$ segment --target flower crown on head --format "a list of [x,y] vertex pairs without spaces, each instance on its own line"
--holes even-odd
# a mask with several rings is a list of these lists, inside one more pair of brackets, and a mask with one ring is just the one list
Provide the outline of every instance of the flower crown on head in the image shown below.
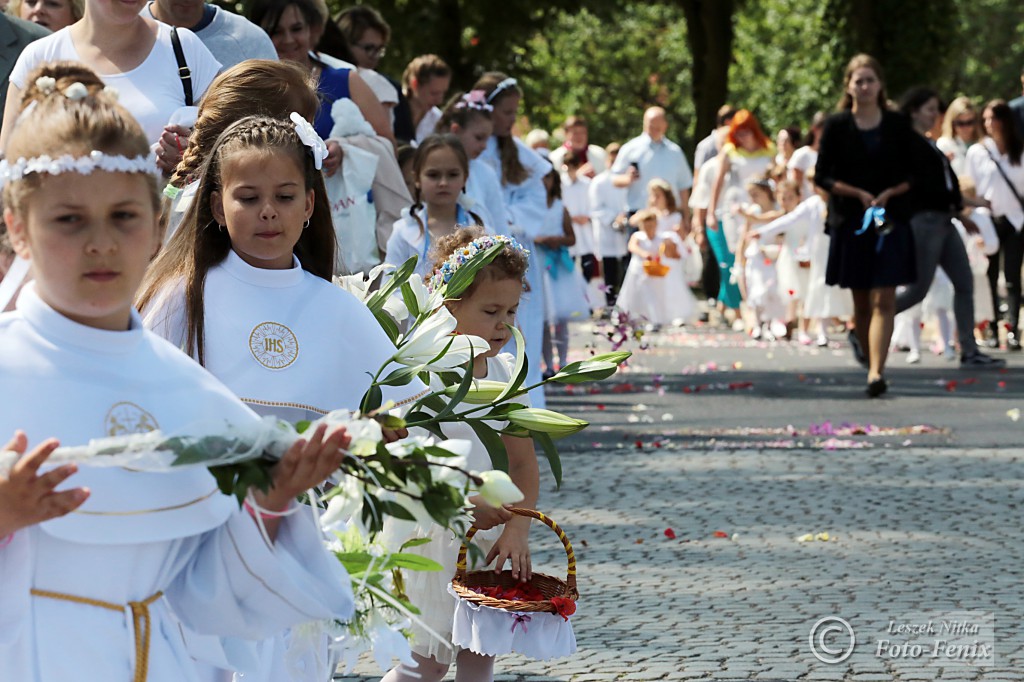
[[159,180],[161,174],[156,162],[156,154],[152,153],[129,158],[123,155],[111,155],[95,150],[86,156],[78,157],[67,154],[54,158],[44,155],[27,159],[23,157],[12,162],[6,159],[0,162],[0,188],[11,182],[19,181],[31,174],[41,174],[58,175],[70,172],[88,175],[97,170],[108,172],[143,173],[152,174]]
[[[62,93],[67,99],[74,101],[81,100],[88,96],[89,92],[87,86],[80,82],[76,81],[65,87]],[[57,82],[55,78],[47,76],[39,76],[34,83],[38,90],[45,95],[49,95],[55,92],[57,88]],[[101,95],[107,96],[116,101],[119,93],[115,88],[106,85],[100,92]]]
[[457,110],[464,109],[470,109],[489,112],[493,111],[493,106],[488,103],[488,99],[484,91],[478,89],[465,93],[453,107]]
[[504,91],[510,88],[516,87],[518,84],[516,79],[509,77],[499,83],[491,93],[486,98],[486,103],[490,104]]
[[323,162],[328,155],[328,150],[326,144],[308,121],[296,112],[292,112],[289,117],[294,125],[296,133],[304,145],[309,149],[314,161],[315,170],[322,170]]
[[469,262],[477,255],[488,250],[497,245],[502,244],[529,257],[529,251],[522,246],[515,238],[503,235],[484,235],[463,246],[456,249],[440,266],[436,268],[428,283],[428,289],[432,292],[438,291],[441,287],[448,283],[458,269]]

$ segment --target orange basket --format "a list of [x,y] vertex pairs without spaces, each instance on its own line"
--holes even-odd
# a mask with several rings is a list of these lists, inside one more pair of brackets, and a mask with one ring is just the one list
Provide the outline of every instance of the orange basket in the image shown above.
[[456,568],[456,574],[451,583],[452,591],[460,598],[471,603],[512,612],[559,613],[558,607],[551,599],[561,597],[576,602],[579,597],[576,580],[576,560],[570,541],[561,528],[551,519],[539,512],[530,509],[510,508],[511,513],[539,520],[557,534],[565,549],[567,556],[567,576],[565,580],[535,572],[527,583],[535,588],[546,598],[536,601],[508,600],[488,596],[475,591],[473,587],[512,587],[523,584],[508,570],[496,574],[493,570],[467,571],[467,558],[468,544],[477,531],[475,527],[470,528],[459,552]]
[[643,267],[646,274],[652,277],[664,277],[669,272],[670,268],[666,265],[655,259],[645,259],[643,262]]

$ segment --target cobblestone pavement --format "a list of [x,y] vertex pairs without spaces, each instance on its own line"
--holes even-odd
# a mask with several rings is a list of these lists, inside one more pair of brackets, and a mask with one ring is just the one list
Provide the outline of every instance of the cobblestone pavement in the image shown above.
[[[552,394],[551,406],[592,420],[593,428],[563,446],[564,485],[557,491],[549,477],[542,481],[541,508],[564,525],[578,552],[581,599],[574,624],[580,650],[574,657],[541,663],[510,655],[497,660],[497,680],[535,681],[678,680],[878,680],[1024,680],[1022,505],[1024,489],[1018,424],[1009,413],[1018,404],[1018,370],[967,376],[932,358],[921,369],[895,371],[894,397],[872,402],[860,396],[862,377],[841,348],[815,352],[782,344],[751,344],[736,335],[708,332],[655,336],[653,349],[637,356],[632,373],[617,377],[594,393]],[[825,664],[812,655],[808,634],[820,618],[843,617],[857,635],[853,655],[838,664]],[[909,646],[937,640],[993,645],[994,661],[978,646],[959,653],[982,655],[973,666]],[[535,566],[554,575],[564,569],[564,554],[552,533],[534,528]],[[371,661],[365,661],[346,681],[380,679]],[[919,638],[898,629],[930,622],[935,632]],[[823,639],[826,648],[838,651],[848,642],[843,632]],[[797,537],[823,533],[830,539],[799,542]],[[958,637],[942,633],[942,627],[962,629]]]

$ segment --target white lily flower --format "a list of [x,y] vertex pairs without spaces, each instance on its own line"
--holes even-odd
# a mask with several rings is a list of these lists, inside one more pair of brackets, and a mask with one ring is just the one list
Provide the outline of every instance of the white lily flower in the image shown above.
[[[489,350],[489,343],[480,337],[469,335],[452,335],[457,325],[457,319],[443,306],[412,330],[408,339],[403,339],[394,358],[396,362],[410,366],[426,365],[425,371],[447,371],[463,365],[473,356]],[[442,351],[444,355],[438,358]]]
[[478,472],[473,472],[483,480],[483,484],[479,486],[478,495],[488,504],[494,507],[500,507],[504,505],[518,502],[524,499],[522,491],[516,486],[507,473],[497,470]]
[[411,655],[411,648],[401,630],[410,626],[410,622],[406,621],[390,624],[377,612],[373,612],[370,616],[367,630],[371,641],[373,654],[376,662],[382,671],[386,671],[391,668],[393,659],[397,659],[403,664],[410,666],[416,666],[415,662]]
[[392,295],[384,301],[384,311],[397,323],[402,322],[410,317],[410,312],[400,295]]
[[364,489],[362,484],[355,478],[351,476],[344,476],[337,486],[340,490],[330,499],[326,510],[320,518],[320,526],[330,534],[336,532],[343,533],[353,527],[357,528],[363,537],[368,537],[368,533],[361,520],[360,514],[363,502]]
[[420,315],[427,312],[436,310],[441,307],[444,301],[444,297],[441,291],[431,292],[422,278],[418,277],[411,277],[408,282],[414,295]]

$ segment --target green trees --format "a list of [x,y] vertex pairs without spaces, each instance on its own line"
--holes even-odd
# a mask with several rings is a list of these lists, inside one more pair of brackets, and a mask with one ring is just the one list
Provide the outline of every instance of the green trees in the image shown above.
[[1017,0],[659,0],[639,3],[622,0],[516,0],[507,3],[466,0],[382,0],[374,3],[392,25],[394,35],[383,69],[396,76],[413,56],[430,51],[442,55],[454,68],[453,88],[466,88],[483,70],[504,69],[519,78],[526,94],[525,109],[531,125],[553,130],[571,113],[587,115],[595,143],[626,139],[637,133],[642,109],[656,103],[668,109],[672,137],[690,145],[710,129],[715,111],[724,101],[754,109],[768,130],[791,124],[806,125],[815,110],[832,110],[840,94],[843,65],[856,52],[873,53],[885,67],[890,97],[914,84],[929,84],[950,98],[963,93],[981,100],[1020,95],[1020,73],[1024,63],[1024,15]]

